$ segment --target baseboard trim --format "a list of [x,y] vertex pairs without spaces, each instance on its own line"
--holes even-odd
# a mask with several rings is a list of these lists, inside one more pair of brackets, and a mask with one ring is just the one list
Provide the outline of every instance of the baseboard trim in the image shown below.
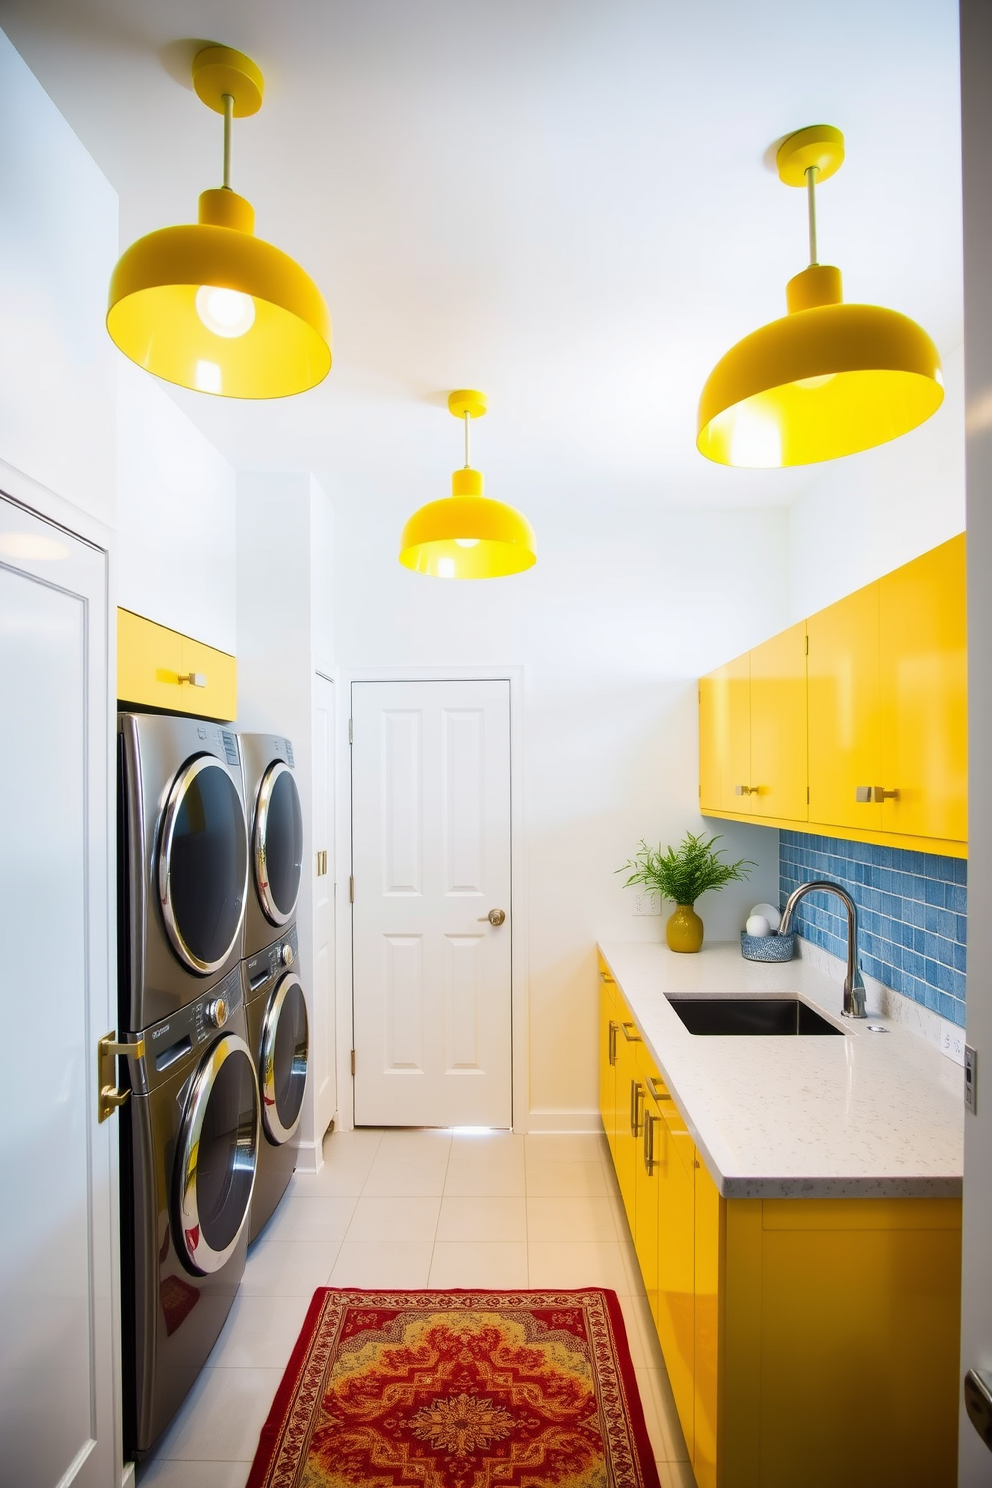
[[313,1175],[319,1172],[323,1164],[322,1144],[317,1144],[313,1142],[301,1142],[298,1149],[296,1171]]
[[599,1111],[569,1111],[531,1110],[528,1114],[528,1133],[536,1135],[556,1135],[560,1134],[599,1135],[604,1131]]

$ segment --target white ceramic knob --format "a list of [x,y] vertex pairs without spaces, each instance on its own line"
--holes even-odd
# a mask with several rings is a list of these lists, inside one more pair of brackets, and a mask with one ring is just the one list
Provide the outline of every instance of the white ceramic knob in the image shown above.
[[768,937],[771,933],[771,929],[767,918],[763,915],[752,913],[747,920],[745,929],[748,935],[756,937]]

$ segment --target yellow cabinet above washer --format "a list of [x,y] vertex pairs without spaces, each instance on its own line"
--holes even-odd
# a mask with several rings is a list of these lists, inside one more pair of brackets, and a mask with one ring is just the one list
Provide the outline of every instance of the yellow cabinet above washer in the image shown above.
[[237,682],[235,657],[151,621],[130,611],[119,608],[117,612],[117,698],[122,707],[152,708],[230,722],[237,716]]

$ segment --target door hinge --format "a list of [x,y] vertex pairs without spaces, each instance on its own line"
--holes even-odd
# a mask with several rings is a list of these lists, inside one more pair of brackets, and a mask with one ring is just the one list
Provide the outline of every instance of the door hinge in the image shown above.
[[348,725],[348,736],[349,744],[353,744],[353,718],[349,718]]
[[356,1051],[352,1048],[350,1056],[350,1064],[352,1077],[356,1074]]
[[98,1122],[101,1123],[127,1102],[131,1093],[129,1088],[119,1088],[116,1083],[116,1061],[118,1057],[142,1058],[145,1053],[145,1038],[138,1038],[135,1042],[127,1043],[115,1041],[114,1032],[109,1032],[98,1041]]
[[355,884],[354,877],[352,874],[349,879],[349,902],[353,904],[354,902],[354,888]]
[[321,850],[316,853],[317,861],[317,876],[322,876],[327,874],[327,850]]

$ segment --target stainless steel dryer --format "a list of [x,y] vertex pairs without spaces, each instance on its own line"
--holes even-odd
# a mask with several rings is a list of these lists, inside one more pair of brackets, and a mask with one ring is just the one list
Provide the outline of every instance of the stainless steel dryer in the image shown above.
[[253,1060],[249,1050],[239,965],[213,988],[143,1031],[143,1057],[128,1059],[132,1095],[121,1111],[121,1153],[123,1229],[122,1268],[124,1435],[127,1454],[141,1458],[167,1426],[195,1380],[223,1326],[244,1269],[250,1209],[260,1141],[259,1100]]
[[299,1141],[299,1128],[308,1069],[309,1032],[306,1002],[300,979],[293,968],[299,956],[296,927],[291,927],[279,941],[241,963],[249,1042],[256,1063],[261,1099],[261,1128],[256,1185],[252,1201],[249,1240],[254,1240],[276,1208],[295,1170]]
[[253,891],[247,903],[243,956],[250,957],[272,944],[286,926],[294,921],[301,882],[303,858],[303,817],[294,771],[294,756],[291,741],[278,736],[242,732],[240,737],[244,766],[245,787],[251,824],[251,854]]
[[146,1028],[200,997],[206,987],[222,978],[240,962],[248,870],[248,842],[240,748],[234,731],[211,722],[160,715],[125,713],[119,715],[119,1028],[131,1032]]

